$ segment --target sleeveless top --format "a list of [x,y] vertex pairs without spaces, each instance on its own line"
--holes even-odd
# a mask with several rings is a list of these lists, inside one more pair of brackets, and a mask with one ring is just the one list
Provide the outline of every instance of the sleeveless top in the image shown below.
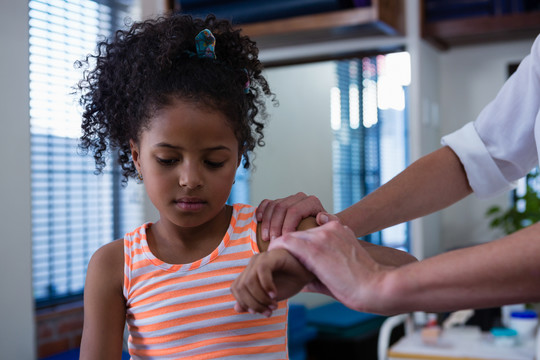
[[154,256],[148,246],[146,232],[152,224],[147,223],[124,236],[124,281],[123,290],[126,303],[126,318],[129,334],[129,351],[132,359],[287,359],[287,301],[280,302],[270,319],[258,314],[239,314],[233,309],[235,300],[230,290],[231,283],[244,269],[253,255],[259,252],[256,240],[256,230],[255,207],[235,203],[227,232],[220,244],[210,255],[190,264],[167,264]]

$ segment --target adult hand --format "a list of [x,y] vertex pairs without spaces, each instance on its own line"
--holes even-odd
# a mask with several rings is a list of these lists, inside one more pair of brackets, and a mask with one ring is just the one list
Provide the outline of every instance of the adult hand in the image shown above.
[[270,244],[269,250],[280,248],[284,248],[294,255],[304,266],[318,278],[319,282],[312,283],[312,287],[332,296],[347,306],[359,311],[376,312],[380,309],[378,301],[378,295],[382,290],[379,286],[390,267],[383,266],[374,261],[360,244],[351,230],[336,221],[330,221],[324,225],[304,231],[289,233],[275,239]]
[[257,209],[256,215],[259,222],[261,222],[261,237],[264,242],[282,235],[295,231],[301,220],[310,216],[317,216],[318,213],[325,211],[319,199],[314,196],[309,196],[301,192],[281,199],[273,200],[266,199],[261,202]]

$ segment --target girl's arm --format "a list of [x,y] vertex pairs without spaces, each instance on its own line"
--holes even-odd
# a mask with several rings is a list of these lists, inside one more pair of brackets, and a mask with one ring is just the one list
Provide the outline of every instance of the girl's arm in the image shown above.
[[90,261],[88,267],[84,293],[84,323],[80,359],[87,360],[120,359],[122,352],[123,334],[125,323],[125,303],[122,290],[123,282],[123,238],[103,246],[95,252]]
[[[260,222],[257,227],[257,242],[260,253],[253,256],[245,270],[237,277],[231,286],[231,290],[237,301],[234,308],[238,312],[255,312],[270,316],[272,312],[277,306],[277,301],[289,298],[302,290],[310,281],[314,280],[314,276],[301,265],[298,260],[287,251],[282,249],[267,251],[270,242],[262,240]],[[304,230],[318,226],[315,218],[309,217],[302,220],[298,226],[298,230]]]

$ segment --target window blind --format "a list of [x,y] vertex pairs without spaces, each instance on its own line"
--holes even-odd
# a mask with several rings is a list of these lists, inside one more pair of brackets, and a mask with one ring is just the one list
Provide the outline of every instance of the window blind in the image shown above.
[[73,68],[74,62],[93,52],[99,37],[108,36],[115,30],[128,9],[127,4],[122,5],[112,1],[68,0],[29,0],[30,109],[32,196],[33,272],[34,297],[38,306],[50,304],[80,296],[84,286],[85,272],[89,258],[98,247],[122,235],[142,222],[142,195],[140,186],[134,185],[122,189],[119,170],[113,166],[104,170],[103,174],[95,176],[94,158],[78,154],[78,139],[80,135],[81,114],[77,109],[74,88],[81,74]]
[[[338,212],[352,205],[389,180],[406,167],[407,153],[406,98],[407,86],[410,80],[410,66],[407,52],[336,61],[336,85],[331,91],[331,126],[334,132],[333,151],[333,171],[334,211]],[[409,246],[409,235],[408,224],[401,224],[367,236],[364,239],[373,243],[408,250]]]

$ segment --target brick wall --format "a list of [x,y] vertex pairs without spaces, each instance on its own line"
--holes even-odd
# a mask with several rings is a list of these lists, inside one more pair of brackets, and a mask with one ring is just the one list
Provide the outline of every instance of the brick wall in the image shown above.
[[79,347],[82,335],[83,321],[83,303],[82,301],[39,310],[36,313],[36,322],[38,357],[42,358]]

